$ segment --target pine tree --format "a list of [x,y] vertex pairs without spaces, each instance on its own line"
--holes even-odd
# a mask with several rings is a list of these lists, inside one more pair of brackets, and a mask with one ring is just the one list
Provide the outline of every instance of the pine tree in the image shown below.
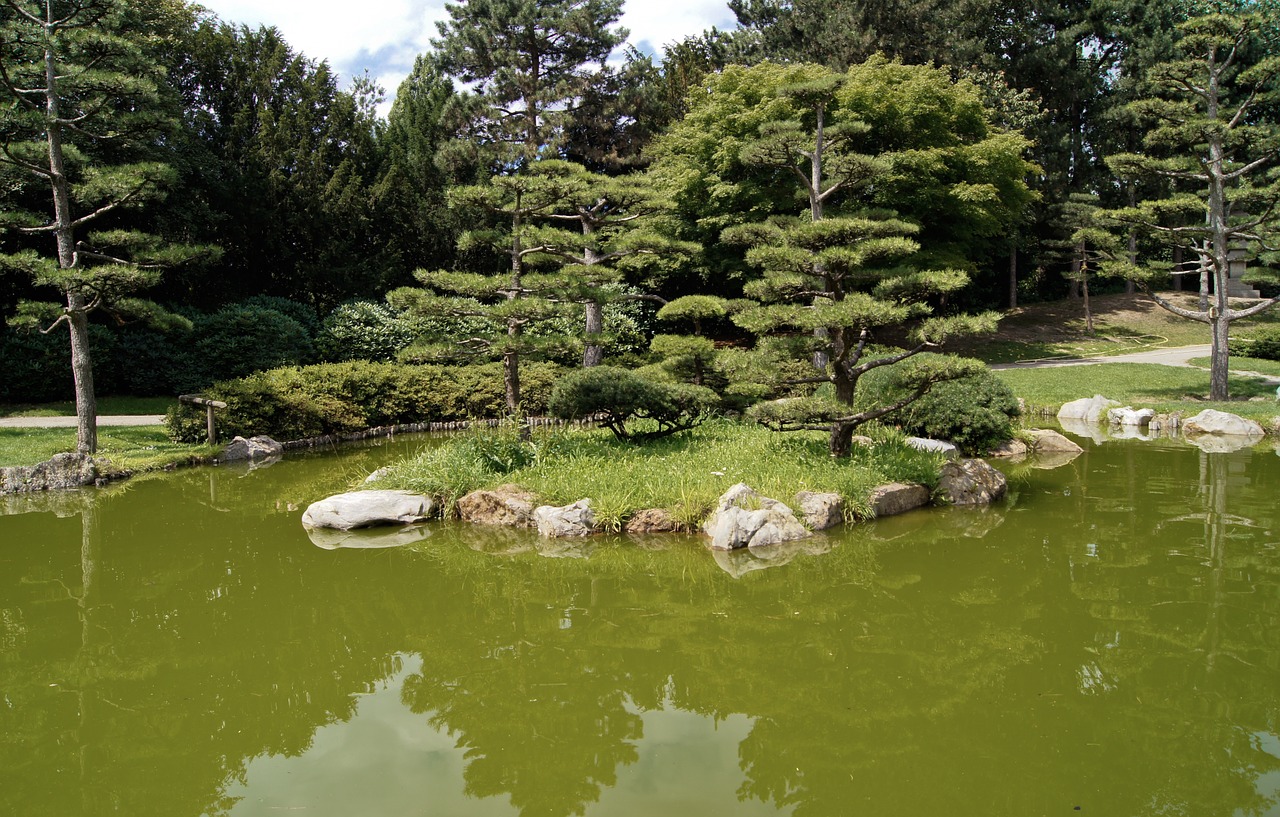
[[1148,152],[1115,155],[1107,163],[1123,179],[1151,177],[1169,182],[1166,195],[1112,211],[1110,217],[1194,254],[1213,282],[1213,302],[1205,309],[1185,309],[1152,291],[1151,278],[1164,272],[1160,266],[1128,271],[1157,303],[1174,314],[1211,326],[1210,400],[1228,399],[1229,327],[1232,322],[1255,315],[1280,303],[1280,298],[1267,299],[1244,308],[1233,307],[1228,300],[1228,283],[1232,251],[1243,250],[1252,253],[1273,246],[1280,233],[1275,211],[1280,203],[1280,127],[1259,113],[1280,96],[1280,60],[1272,40],[1275,22],[1258,13],[1204,15],[1182,25],[1181,58],[1154,66],[1148,78],[1153,95],[1132,103],[1133,112],[1152,125],[1144,141]]
[[[161,196],[173,173],[155,158],[155,146],[174,122],[173,112],[162,104],[163,71],[143,46],[153,21],[119,0],[85,0],[64,4],[53,0],[3,0],[0,10],[0,100],[0,165],[16,191],[0,226],[18,233],[19,252],[0,259],[4,266],[33,274],[36,285],[58,289],[63,300],[55,325],[65,324],[69,330],[77,416],[77,451],[88,455],[97,449],[96,398],[88,337],[89,315],[100,308],[155,314],[154,308],[126,296],[158,282],[161,268],[189,257],[194,249],[166,245],[157,237],[134,228],[124,216]],[[52,236],[56,253],[44,254],[30,241]],[[37,184],[47,191],[42,203],[31,191]]]
[[564,129],[591,84],[599,79],[608,56],[628,35],[624,29],[610,28],[621,15],[621,0],[468,0],[444,5],[450,19],[437,23],[440,37],[432,42],[444,71],[462,81],[472,84],[487,109],[478,137],[499,149],[496,164],[507,167],[555,154],[564,137]]

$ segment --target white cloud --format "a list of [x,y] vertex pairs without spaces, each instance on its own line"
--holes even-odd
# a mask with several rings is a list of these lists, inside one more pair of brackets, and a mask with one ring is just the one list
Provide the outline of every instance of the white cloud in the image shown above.
[[[324,59],[347,80],[367,69],[392,94],[409,71],[417,54],[430,50],[430,39],[437,35],[436,22],[445,18],[444,0],[362,0],[354,10],[350,3],[324,0],[201,0],[201,4],[227,23],[276,26],[290,46],[313,59]],[[660,52],[664,46],[714,26],[731,27],[734,20],[724,0],[630,0],[619,23],[630,30],[630,42],[649,52]]]

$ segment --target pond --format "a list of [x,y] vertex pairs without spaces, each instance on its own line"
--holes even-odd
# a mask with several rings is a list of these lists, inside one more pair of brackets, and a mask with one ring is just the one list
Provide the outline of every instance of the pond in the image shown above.
[[716,561],[694,537],[593,539],[587,548],[537,549],[534,535],[489,536],[449,523],[404,548],[330,550],[313,545],[298,523],[302,508],[401,452],[384,447],[289,459],[267,469],[191,469],[77,493],[0,501],[0,815],[526,815],[973,815],[1280,815],[1280,458],[1268,447],[1214,455],[1172,442],[1087,443],[1087,453],[1054,471],[1011,466],[1011,497],[995,509],[924,510],[847,529],[775,560]]

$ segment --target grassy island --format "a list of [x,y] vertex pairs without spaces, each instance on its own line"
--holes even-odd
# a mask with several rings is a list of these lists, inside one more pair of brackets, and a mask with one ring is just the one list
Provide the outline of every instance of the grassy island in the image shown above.
[[802,490],[840,493],[853,516],[869,516],[868,495],[875,486],[896,481],[935,485],[943,460],[937,455],[918,451],[905,444],[902,436],[885,429],[870,429],[875,444],[856,447],[848,458],[831,458],[825,435],[818,432],[776,433],[760,426],[727,420],[714,420],[681,434],[640,446],[619,442],[606,430],[547,430],[522,443],[514,430],[476,432],[458,437],[385,469],[371,487],[408,489],[433,496],[449,510],[457,498],[471,491],[515,482],[533,492],[545,503],[559,505],[590,497],[601,528],[618,530],[636,510],[661,507],[692,529],[710,512],[719,496],[732,485],[743,481],[763,494],[787,501]]

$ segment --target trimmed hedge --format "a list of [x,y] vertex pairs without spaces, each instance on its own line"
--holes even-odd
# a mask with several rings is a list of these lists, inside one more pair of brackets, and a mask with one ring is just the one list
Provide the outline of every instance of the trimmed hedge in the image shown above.
[[[267,435],[283,441],[350,432],[377,426],[501,417],[506,413],[501,363],[456,367],[351,361],[299,367],[286,367],[255,373],[241,379],[218,382],[205,392],[208,397],[228,403],[227,408],[216,412],[220,437]],[[544,414],[551,391],[562,369],[550,363],[527,363],[520,366],[522,393],[526,413]],[[196,442],[205,438],[204,410],[182,405],[170,411],[167,420],[170,436],[177,441]]]

